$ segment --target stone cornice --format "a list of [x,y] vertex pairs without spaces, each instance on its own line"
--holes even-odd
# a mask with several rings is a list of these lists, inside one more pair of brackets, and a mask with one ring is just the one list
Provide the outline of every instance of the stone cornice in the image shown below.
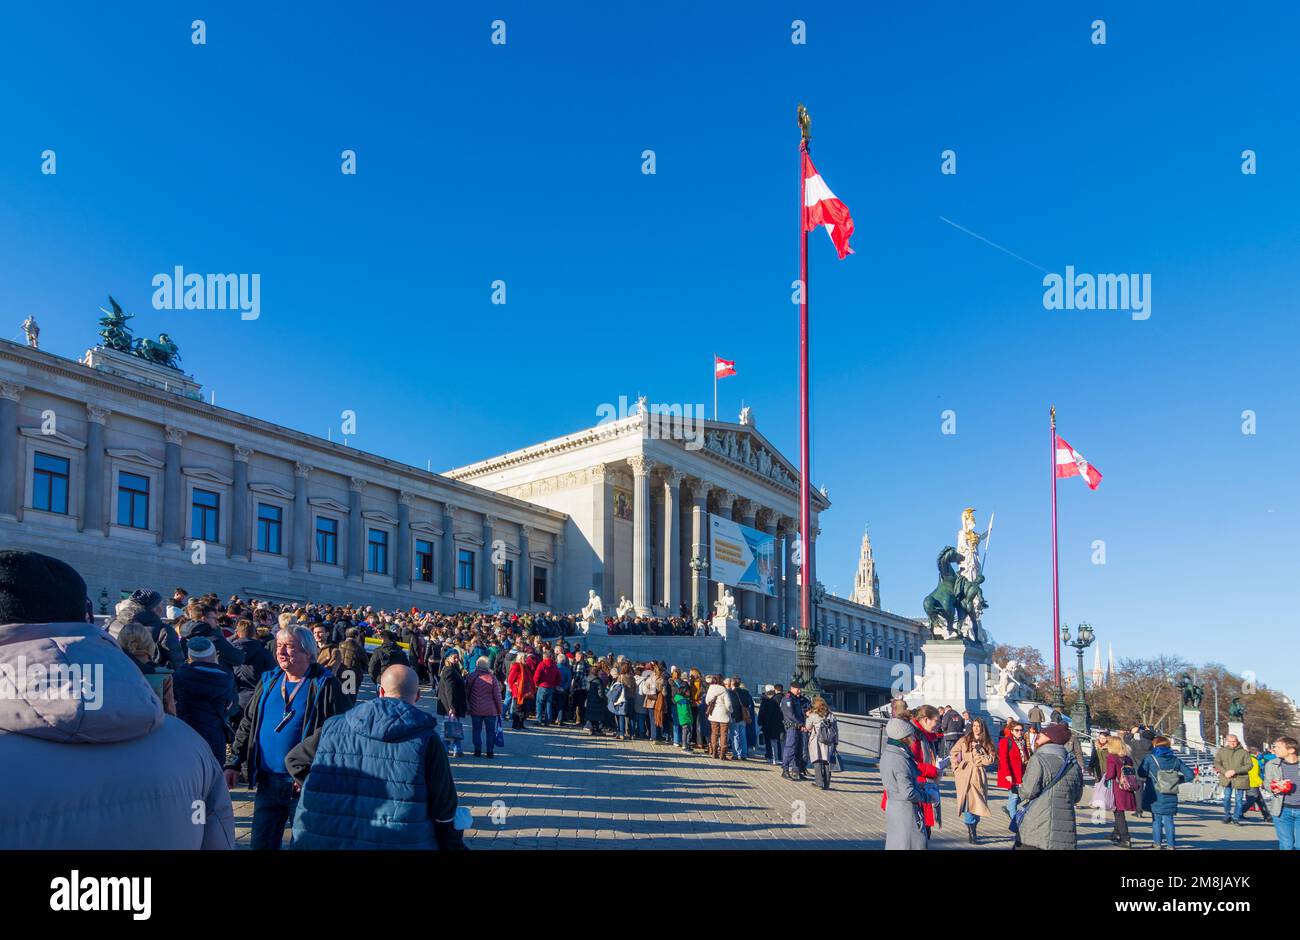
[[[283,452],[293,453],[296,448],[307,448],[336,459],[314,462],[319,469],[347,476],[360,464],[397,476],[429,491],[421,494],[438,502],[445,501],[448,490],[467,498],[485,498],[516,503],[518,511],[560,523],[568,518],[565,513],[494,492],[466,482],[298,431],[202,401],[172,394],[113,374],[88,367],[77,361],[0,338],[0,363],[8,362],[84,386],[86,395],[93,395],[97,390],[142,403],[141,413],[132,416],[151,422],[160,407],[170,414],[187,416],[186,425],[216,440],[246,440],[252,433],[285,444]],[[4,378],[0,384],[24,390],[29,386]],[[274,456],[279,447],[258,447],[262,452]],[[129,414],[119,407],[116,413]],[[213,425],[227,429],[220,432]],[[65,395],[66,389],[55,389]]]

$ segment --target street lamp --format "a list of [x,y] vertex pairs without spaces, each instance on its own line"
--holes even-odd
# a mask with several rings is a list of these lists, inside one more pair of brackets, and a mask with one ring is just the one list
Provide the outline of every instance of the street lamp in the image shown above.
[[[707,570],[708,566],[707,560],[696,554],[689,563],[689,567],[694,573],[695,579],[701,579],[705,577],[703,572]],[[699,620],[704,619],[706,615],[704,605],[696,602],[693,606],[694,619]],[[706,583],[706,590],[700,593],[707,598],[707,580]]]
[[[1095,641],[1094,632],[1088,623],[1078,624],[1078,638],[1071,641],[1068,624],[1062,623],[1061,634],[1063,644],[1075,648],[1078,660],[1077,675],[1079,696],[1071,712],[1072,729],[1077,733],[1088,733],[1090,718],[1086,698],[1086,686],[1084,676],[1084,651]],[[1063,690],[1058,685],[1057,698],[1063,702]]]

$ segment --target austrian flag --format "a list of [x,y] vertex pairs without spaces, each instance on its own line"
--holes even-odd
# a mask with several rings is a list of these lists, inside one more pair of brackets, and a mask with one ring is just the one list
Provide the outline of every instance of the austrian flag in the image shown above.
[[1065,478],[1077,475],[1082,476],[1090,489],[1096,490],[1102,478],[1102,474],[1093,466],[1066,441],[1058,435],[1056,439],[1056,478]]
[[715,355],[715,379],[735,375],[736,373],[734,361],[723,359]]
[[814,167],[806,149],[803,153],[803,232],[812,232],[819,224],[825,227],[841,259],[854,252],[848,242],[854,230],[854,224],[848,207],[833,194]]

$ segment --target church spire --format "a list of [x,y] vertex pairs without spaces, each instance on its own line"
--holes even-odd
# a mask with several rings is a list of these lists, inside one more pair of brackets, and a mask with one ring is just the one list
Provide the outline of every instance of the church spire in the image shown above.
[[880,591],[879,580],[876,572],[869,532],[864,531],[859,561],[855,578],[852,599],[855,603],[876,608],[880,607]]

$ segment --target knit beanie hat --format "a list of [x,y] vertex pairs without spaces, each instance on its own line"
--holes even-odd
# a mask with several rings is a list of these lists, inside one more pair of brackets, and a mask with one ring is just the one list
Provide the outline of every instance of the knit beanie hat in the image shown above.
[[39,623],[84,622],[86,618],[86,584],[72,567],[56,558],[30,551],[0,550],[0,623]]
[[887,723],[885,727],[885,733],[887,737],[896,740],[901,741],[910,736],[914,733],[915,729],[912,723],[906,719],[898,718],[892,718]]

